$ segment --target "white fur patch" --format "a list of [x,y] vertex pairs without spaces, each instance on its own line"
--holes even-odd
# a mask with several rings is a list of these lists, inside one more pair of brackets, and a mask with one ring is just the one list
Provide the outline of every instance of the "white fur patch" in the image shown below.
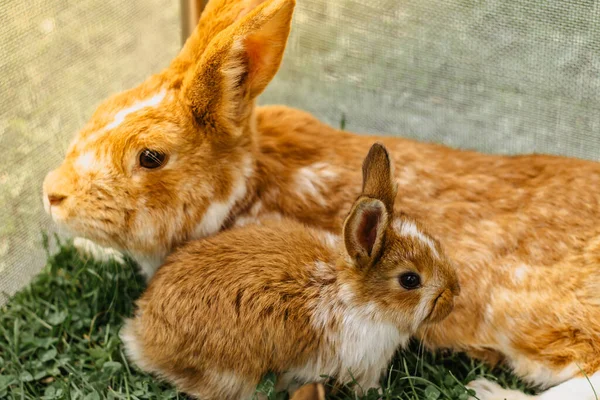
[[246,214],[237,217],[234,224],[235,227],[240,227],[252,224],[261,225],[263,221],[280,221],[283,217],[280,213],[274,212],[263,211],[263,207],[262,203],[259,199],[251,208]]
[[318,259],[315,263],[316,270],[321,274],[327,273],[331,271],[332,270],[331,266],[323,261],[319,260]]
[[104,130],[110,130],[115,128],[122,124],[125,119],[128,115],[141,110],[147,107],[155,107],[159,105],[165,97],[166,93],[166,89],[160,90],[160,92],[149,98],[141,100],[136,102],[132,105],[116,113],[112,122],[105,126]]
[[341,362],[343,373],[347,370],[358,372],[369,375],[375,374],[377,378],[369,378],[370,381],[376,380],[381,374],[400,345],[405,344],[408,338],[408,334],[402,336],[397,327],[388,323],[372,321],[374,310],[367,305],[363,308],[348,311],[344,314],[341,332],[340,348],[338,348],[338,356]]
[[329,164],[322,162],[318,162],[305,167],[300,168],[297,172],[294,179],[295,183],[295,186],[299,196],[305,201],[314,201],[323,206],[327,205],[327,201],[323,193],[327,192],[327,187],[328,183],[337,178],[338,174]]
[[78,156],[74,164],[75,168],[77,172],[84,173],[92,171],[98,171],[103,168],[102,164],[95,153],[91,151],[87,151]]
[[475,390],[476,394],[476,397],[469,397],[469,400],[508,400],[506,399],[515,400],[525,400],[534,399],[535,397],[527,395],[517,390],[510,390],[504,389],[496,383],[483,378],[472,381],[465,387]]
[[196,227],[193,233],[193,239],[202,238],[213,234],[219,231],[235,204],[246,196],[247,190],[247,181],[253,173],[252,159],[249,157],[243,161],[242,173],[236,180],[229,198],[224,201],[218,202],[214,202],[209,205],[201,221]]
[[245,215],[237,218],[234,225],[236,227],[240,227],[254,224],[257,225],[262,225],[263,222],[268,221],[279,221],[283,218],[281,214],[277,213],[266,213],[260,215],[260,218],[252,216]]
[[151,278],[158,268],[163,263],[166,256],[166,252],[158,251],[154,254],[140,253],[129,251],[128,253],[138,264],[140,268],[140,271],[147,282]]
[[517,390],[504,389],[494,382],[484,379],[479,379],[468,384],[467,386],[476,391],[476,397],[471,397],[471,399],[488,400],[502,400],[506,399],[513,400],[565,400],[569,399],[578,400],[597,400],[600,395],[600,372],[597,372],[589,377],[579,377],[570,379],[550,389],[535,396],[529,396]]
[[489,303],[486,307],[485,313],[484,316],[486,323],[490,323],[493,320],[494,316],[494,309]]
[[90,240],[80,237],[73,238],[73,244],[81,257],[85,258],[90,257],[97,261],[106,262],[113,260],[120,264],[124,264],[125,262],[122,254],[115,249],[103,247]]
[[[205,398],[215,396],[215,398],[229,398],[250,399],[255,389],[253,384],[242,377],[231,371],[218,371],[214,370],[205,372],[205,378],[207,381],[207,387],[204,392],[193,393],[199,398]],[[217,393],[212,391],[216,387],[221,390]],[[209,389],[212,392],[207,392]]]
[[577,365],[573,363],[558,371],[551,369],[544,363],[533,361],[515,351],[510,348],[506,348],[499,351],[507,350],[506,354],[509,356],[510,366],[516,374],[532,384],[544,388],[556,385],[569,379],[576,375],[580,371]]
[[414,314],[412,328],[416,331],[419,327],[425,318],[429,315],[430,309],[430,302],[433,296],[429,293],[424,291],[421,296],[421,297]]
[[523,281],[528,272],[528,267],[525,265],[521,265],[514,270],[513,279],[516,283],[524,282]]
[[600,396],[600,372],[598,372],[588,377],[579,377],[571,379],[542,393],[538,396],[540,400],[560,400],[567,399],[590,400],[597,400]]
[[124,324],[119,333],[120,338],[124,345],[125,352],[128,358],[141,368],[148,370],[149,368],[148,364],[144,360],[142,349],[140,343],[139,343],[134,331],[134,319],[126,319]]
[[[399,175],[396,179],[396,182],[398,185],[405,186],[413,184],[417,177],[417,176],[414,169],[409,167],[404,166],[406,167],[403,167]],[[394,165],[394,163],[391,164]]]
[[399,235],[404,236],[411,237],[419,241],[429,247],[433,255],[438,258],[440,257],[433,240],[423,233],[417,227],[413,222],[408,220],[396,219],[393,223],[393,228]]
[[[323,343],[335,344],[335,354],[323,353],[303,367],[291,371],[299,380],[312,381],[319,381],[321,375],[337,376],[341,382],[350,382],[353,376],[364,389],[377,386],[379,378],[397,349],[408,341],[409,334],[400,332],[395,325],[377,319],[377,307],[373,302],[360,306],[353,304],[346,304],[347,300],[352,300],[351,289],[347,287],[341,287],[336,298],[334,293],[324,293],[314,306],[311,323],[317,331],[325,329],[327,339]],[[339,323],[337,331],[329,331],[329,322],[336,319]],[[319,270],[325,269],[327,265],[316,265]]]
[[339,245],[341,237],[329,232],[325,232],[320,235],[320,239],[323,244],[327,247],[331,249],[337,249]]
[[349,285],[345,284],[340,287],[338,295],[342,302],[346,304],[351,304],[354,298],[354,293],[352,289]]

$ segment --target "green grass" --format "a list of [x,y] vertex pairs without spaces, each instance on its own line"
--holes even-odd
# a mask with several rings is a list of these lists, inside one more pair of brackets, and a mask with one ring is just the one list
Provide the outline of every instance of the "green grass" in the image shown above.
[[[114,263],[99,263],[81,258],[69,242],[60,244],[60,251],[49,257],[45,268],[29,285],[14,296],[0,310],[0,398],[17,399],[186,399],[171,387],[138,370],[126,360],[118,334],[123,318],[132,314],[134,301],[144,289],[144,284],[133,263],[129,262],[124,266]],[[416,342],[408,350],[400,353],[382,379],[385,388],[383,399],[468,399],[464,383],[477,377],[490,374],[489,369],[462,355],[421,352]],[[506,386],[519,387],[519,382],[505,370],[493,371],[496,379]],[[272,400],[286,398],[283,394],[272,393],[273,381],[267,378],[259,387]],[[334,399],[348,399],[355,398],[347,391],[342,390],[328,397]],[[379,398],[374,392],[364,397],[370,400]]]

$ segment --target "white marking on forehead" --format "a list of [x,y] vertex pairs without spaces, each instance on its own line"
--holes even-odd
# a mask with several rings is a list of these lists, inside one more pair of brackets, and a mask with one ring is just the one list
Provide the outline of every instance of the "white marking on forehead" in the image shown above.
[[102,167],[100,161],[94,152],[90,151],[87,151],[78,156],[75,162],[75,167],[78,172],[99,171]]
[[99,140],[105,132],[115,128],[122,124],[126,117],[130,114],[148,107],[156,107],[162,102],[167,94],[166,88],[161,90],[161,91],[148,98],[140,100],[130,106],[119,111],[114,116],[113,121],[102,128],[97,130],[82,138],[78,135],[70,144],[67,152],[71,153],[75,147],[84,147]]
[[396,219],[393,224],[393,228],[398,234],[402,236],[406,236],[414,238],[418,240],[424,244],[429,247],[433,255],[438,258],[440,257],[435,245],[432,239],[419,230],[415,223],[408,220]]
[[136,102],[132,105],[116,113],[112,122],[105,126],[104,130],[108,130],[113,129],[119,126],[125,119],[129,114],[133,113],[148,107],[155,107],[161,103],[164,98],[166,94],[166,90],[164,89],[158,93],[151,97]]

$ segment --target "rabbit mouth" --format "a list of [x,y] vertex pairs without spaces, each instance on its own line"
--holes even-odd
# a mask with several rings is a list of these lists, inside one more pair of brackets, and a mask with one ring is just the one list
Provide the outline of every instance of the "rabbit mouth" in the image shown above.
[[105,221],[92,220],[70,217],[72,218],[63,218],[59,220],[52,218],[61,231],[71,236],[85,238],[103,246],[108,246],[115,247],[117,244],[113,237],[107,228]]
[[433,300],[432,305],[430,312],[423,322],[432,323],[438,322],[444,319],[449,315],[452,310],[454,306],[454,297],[449,290],[444,290]]

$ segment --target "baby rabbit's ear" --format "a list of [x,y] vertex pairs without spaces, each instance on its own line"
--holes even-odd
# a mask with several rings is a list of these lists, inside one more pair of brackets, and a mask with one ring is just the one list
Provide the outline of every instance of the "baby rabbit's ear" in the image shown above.
[[225,128],[235,136],[237,123],[248,117],[253,101],[266,87],[277,71],[282,59],[290,29],[295,0],[267,0],[214,37],[209,44],[197,64],[185,78],[183,85],[184,100],[190,107],[196,121],[203,126]]
[[379,258],[389,221],[393,216],[393,207],[397,190],[397,186],[393,179],[392,167],[389,154],[384,146],[376,142],[371,148],[363,163],[363,186],[361,195],[354,204],[344,224],[343,232],[346,250],[349,256],[361,267],[367,267],[371,265]]
[[357,264],[360,267],[369,267],[379,258],[388,224],[389,215],[385,205],[381,200],[365,197],[361,197],[355,203],[349,215],[346,219],[343,229],[344,241],[347,253]]
[[363,163],[363,181],[362,196],[378,199],[382,201],[387,209],[388,213],[393,214],[394,203],[397,192],[397,185],[394,180],[393,169],[389,153],[383,144],[379,143],[374,143],[370,149]]

